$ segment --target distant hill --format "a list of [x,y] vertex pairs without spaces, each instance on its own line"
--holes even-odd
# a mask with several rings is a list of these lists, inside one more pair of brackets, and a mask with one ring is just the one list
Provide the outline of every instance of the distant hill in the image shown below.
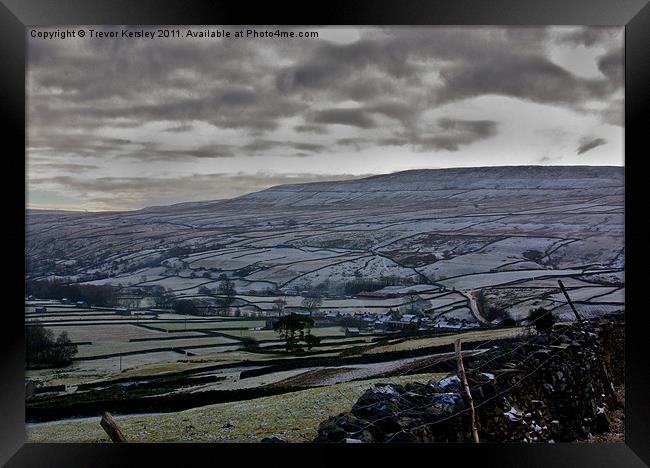
[[[199,288],[217,288],[220,274],[233,279],[237,290],[247,292],[237,306],[259,311],[272,304],[269,296],[315,290],[335,298],[385,286],[394,287],[403,296],[412,286],[424,291],[438,290],[440,313],[471,320],[466,297],[455,291],[485,290],[495,295],[499,307],[516,315],[526,312],[531,304],[562,307],[564,299],[552,295],[559,276],[585,290],[575,297],[610,307],[622,303],[624,292],[624,167],[580,167],[514,166],[407,171],[353,180],[283,185],[228,200],[193,202],[126,212],[99,213],[27,212],[27,247],[28,277],[32,279],[58,278],[64,281],[142,287],[159,285],[186,296],[199,293]],[[383,311],[390,304],[366,298],[326,301],[327,307],[343,307],[348,312],[363,310]],[[520,283],[527,286],[516,293],[494,288]],[[251,294],[264,294],[261,303],[251,302]]]

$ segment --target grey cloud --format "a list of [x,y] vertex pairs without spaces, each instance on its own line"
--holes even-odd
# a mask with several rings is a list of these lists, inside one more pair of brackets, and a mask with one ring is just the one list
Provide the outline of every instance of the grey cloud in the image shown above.
[[616,100],[610,103],[606,108],[599,112],[601,117],[604,122],[612,125],[623,126],[624,124],[624,107],[622,99]]
[[496,135],[498,128],[498,122],[490,120],[469,120],[446,118],[442,118],[437,120],[437,128],[428,131],[415,134],[403,134],[371,140],[363,138],[346,138],[338,139],[336,143],[341,146],[351,146],[358,150],[368,147],[373,144],[379,144],[383,146],[411,146],[415,151],[423,152],[431,150],[458,151],[461,147]]
[[576,46],[582,46],[591,47],[605,43],[609,43],[620,32],[619,28],[591,26],[589,27],[582,27],[575,30],[563,33],[557,35],[556,41],[569,44]]
[[[325,41],[111,41],[89,40],[65,42],[28,40],[27,105],[29,156],[32,161],[50,163],[76,157],[100,168],[117,161],[126,165],[141,161],[189,162],[239,156],[262,156],[267,152],[303,157],[349,147],[360,150],[385,146],[406,146],[415,151],[452,151],[493,136],[500,128],[489,120],[468,121],[444,119],[431,126],[428,115],[444,105],[447,115],[455,115],[454,102],[474,97],[495,94],[599,115],[606,123],[622,124],[622,73],[620,28],[581,28],[562,33],[546,28],[446,27],[409,28],[362,28],[361,40],[340,45]],[[550,61],[549,48],[558,43],[597,46],[609,51],[597,60],[603,76],[589,79],[579,77]],[[207,145],[191,144],[192,139],[208,123],[232,136]],[[167,132],[176,133],[180,143],[166,146],[156,139]],[[288,137],[300,141],[279,141],[288,122],[301,135]],[[165,122],[158,135],[138,132],[154,122]],[[139,136],[113,139],[100,136],[111,133]],[[343,107],[345,101],[355,101],[356,108]],[[594,101],[595,106],[586,106],[585,101]],[[342,130],[332,125],[347,125]]]
[[599,146],[601,146],[607,143],[606,139],[600,138],[587,138],[582,139],[576,151],[578,155],[583,154]]
[[621,48],[613,48],[598,59],[598,69],[614,83],[622,87],[623,83],[624,60],[623,51]]
[[303,133],[307,133],[324,134],[328,133],[327,127],[323,125],[298,125],[293,127],[296,132]]
[[90,135],[76,134],[72,135],[62,134],[45,134],[29,140],[28,153],[34,157],[56,157],[59,161],[61,157],[76,156],[99,160],[109,156],[139,160],[153,160],[168,161],[199,158],[211,158],[230,157],[234,156],[233,147],[229,145],[206,145],[193,148],[178,148],[174,149],[166,148],[155,142],[138,142],[133,140],[116,138],[106,138]]
[[381,114],[398,120],[405,120],[412,119],[418,112],[413,105],[402,102],[395,101],[391,102],[381,102],[367,106],[365,109],[370,112]]
[[461,146],[468,145],[491,137],[497,134],[498,126],[498,122],[489,120],[470,120],[442,118],[437,121],[438,128],[428,132],[424,132],[415,136],[411,135],[404,135],[386,138],[381,138],[381,144],[389,146],[400,146],[411,145],[417,151],[423,152],[431,150],[458,151]]
[[[286,146],[297,150],[315,153],[321,152],[325,150],[326,146],[319,144],[304,142],[283,141],[258,139],[240,147],[247,153],[256,153],[268,151],[275,148]],[[298,153],[299,156],[305,156],[305,153]]]
[[[336,140],[336,145],[344,147],[354,147],[358,151],[371,145],[372,145],[373,141],[366,138],[341,138]],[[383,141],[378,141],[379,145],[384,145]]]
[[325,145],[309,143],[301,143],[297,142],[299,143],[292,143],[291,146],[296,149],[299,150],[319,153],[324,151],[327,147]]
[[86,172],[98,169],[101,167],[97,165],[87,164],[68,163],[62,162],[58,163],[52,162],[53,163],[43,162],[37,162],[35,163],[30,163],[28,169],[30,171],[35,170],[40,171],[41,169],[54,170],[65,172],[77,173]]
[[496,94],[549,104],[575,104],[591,98],[603,98],[611,92],[610,84],[604,80],[578,78],[563,68],[540,56],[522,56],[503,55],[499,60],[489,59],[473,62],[465,62],[442,71],[441,75],[445,84],[438,94],[440,103],[486,94]]
[[[544,28],[430,28],[392,31],[388,35],[344,45],[330,45],[318,47],[304,61],[279,73],[277,87],[284,92],[320,91],[336,84],[331,92],[359,100],[359,93],[363,94],[362,100],[378,99],[390,92],[402,93],[404,84],[421,84],[418,77],[423,70],[422,60],[441,59],[440,72],[445,82],[442,89],[431,89],[432,102],[446,102],[484,94],[500,94],[545,103],[573,104],[585,98],[605,96],[611,89],[604,80],[589,80],[577,77],[551,61],[547,55],[548,30]],[[610,29],[602,29],[602,34],[612,35],[617,32]],[[416,101],[412,109],[421,108]]]
[[433,149],[451,151],[458,151],[461,146],[466,145],[494,136],[497,132],[498,123],[490,120],[463,120],[457,119],[443,118],[438,120],[438,125],[445,133],[419,138],[416,144],[421,150]]
[[467,120],[444,118],[440,118],[438,122],[439,127],[444,130],[457,131],[457,132],[474,134],[478,137],[484,138],[496,134],[497,122],[490,120]]
[[375,128],[377,125],[376,121],[363,109],[345,108],[334,108],[314,112],[309,119],[315,123],[330,124],[338,124],[352,126],[366,129]]
[[[197,174],[170,178],[132,177],[103,177],[88,179],[70,176],[38,177],[30,181],[31,188],[54,193],[76,194],[88,202],[98,204],[107,209],[132,209],[160,204],[168,204],[178,197],[185,201],[209,200],[235,197],[249,192],[262,190],[276,185],[352,179],[362,177],[348,174],[267,174],[263,173],[251,174]],[[173,198],[170,198],[170,189],[174,187]]]
[[165,132],[180,133],[185,132],[190,130],[194,127],[190,124],[180,124],[182,125],[173,126],[165,128]]
[[229,145],[206,145],[194,148],[165,149],[154,143],[146,143],[136,150],[121,152],[118,157],[137,160],[158,161],[174,161],[192,159],[228,158],[235,156],[234,148]]

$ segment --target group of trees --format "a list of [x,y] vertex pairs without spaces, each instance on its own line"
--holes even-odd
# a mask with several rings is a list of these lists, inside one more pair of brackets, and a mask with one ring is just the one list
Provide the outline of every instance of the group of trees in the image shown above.
[[73,344],[65,331],[61,332],[56,338],[52,331],[44,328],[39,322],[31,322],[25,326],[26,348],[26,361],[28,368],[39,367],[61,367],[71,364],[73,356],[78,352],[77,346]]
[[280,317],[274,324],[274,330],[279,333],[280,337],[285,341],[285,347],[288,352],[302,352],[306,346],[309,350],[320,343],[320,338],[311,334],[311,329],[314,324],[314,320],[310,317],[292,313]]
[[407,293],[407,299],[408,303],[407,308],[410,314],[421,314],[431,306],[431,302],[423,298],[416,292],[416,291],[412,290]]
[[174,301],[173,305],[173,309],[176,314],[185,315],[202,315],[201,310],[197,305],[197,304],[194,300],[178,300]]
[[46,299],[61,299],[66,298],[73,302],[80,301],[84,301],[91,305],[106,307],[114,306],[116,303],[115,287],[107,285],[67,284],[57,280],[46,280],[42,281],[30,280],[26,283],[26,293],[35,297]]
[[405,286],[413,284],[413,279],[391,276],[377,278],[363,278],[359,277],[345,283],[344,290],[346,295],[354,295],[360,292],[369,292],[376,291],[388,286]]
[[556,322],[556,319],[552,313],[552,312],[542,307],[538,307],[540,308],[531,309],[528,314],[527,321],[529,327],[534,327],[537,332],[546,332],[550,330]]
[[481,315],[490,321],[497,320],[502,320],[502,321],[507,319],[505,312],[500,308],[493,304],[489,303],[486,295],[482,289],[476,294],[476,299],[477,305],[480,311]]

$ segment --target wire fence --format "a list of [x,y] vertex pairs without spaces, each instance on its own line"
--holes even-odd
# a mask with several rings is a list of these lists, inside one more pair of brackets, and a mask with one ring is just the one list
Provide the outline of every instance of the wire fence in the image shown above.
[[[523,364],[532,358],[534,354],[526,355],[518,352],[531,344],[530,340],[524,339],[521,343],[511,349],[505,350],[474,367],[467,368],[465,372],[477,372],[489,364],[499,361],[505,357],[514,355],[519,357],[510,363],[516,368],[521,368]],[[383,409],[374,403],[360,406],[355,403],[353,407],[356,412],[374,406],[376,410],[385,413],[385,416],[374,420],[354,431],[350,435],[355,436],[389,418],[395,418],[415,409],[421,411],[439,403],[433,402],[421,406],[409,405],[401,411],[393,412]],[[543,369],[545,365],[551,361],[568,347],[564,347],[556,351],[551,356],[521,378],[514,384],[483,401],[476,405],[473,409],[478,409],[496,398],[505,394],[522,383],[526,379]],[[457,368],[447,361],[437,361],[413,369],[409,368],[398,375],[413,374],[424,370],[433,366],[448,365],[452,373],[456,373]],[[441,423],[457,417],[468,412],[472,409],[468,407],[436,421],[427,423],[409,430],[413,430]],[[579,314],[584,319],[591,319],[603,315],[590,313],[592,311],[586,311],[582,304],[574,304]],[[465,354],[470,354],[481,348],[486,348],[489,344],[504,340],[501,338],[496,338],[485,342],[480,343],[469,351],[465,351]],[[535,319],[529,321],[527,325],[530,329],[539,321],[544,320],[548,314],[552,314],[553,310],[547,310],[546,313],[541,314]],[[558,334],[552,341],[545,343],[545,347],[551,347],[566,339],[562,334]],[[469,388],[470,392],[479,388],[484,384],[478,384]],[[385,442],[391,442],[399,433],[395,434]]]
[[[397,412],[391,412],[377,408],[379,411],[383,411],[386,415],[370,422],[350,435],[358,435],[368,429],[389,418],[395,418],[415,409],[421,411],[438,404],[438,402],[432,402],[418,406],[412,406]],[[506,393],[518,385],[524,380],[538,371],[558,354],[567,348],[561,348],[553,354],[541,364],[523,377],[517,383],[476,405],[475,410],[497,397]],[[468,412],[472,409],[468,407],[441,419],[411,429],[411,430],[445,422]],[[530,354],[515,362],[519,366],[530,359],[534,355]],[[551,346],[563,339],[562,335],[558,335],[555,339],[545,346]],[[490,361],[496,361],[501,357],[514,351],[513,349],[498,355]],[[373,406],[375,403],[366,405],[354,407],[356,411]],[[479,389],[483,384],[479,384],[470,387],[470,391]],[[515,348],[520,350],[525,344],[525,342]],[[478,366],[477,368],[469,369],[468,372],[474,371],[483,366]],[[397,436],[395,435],[385,442],[388,442]]]

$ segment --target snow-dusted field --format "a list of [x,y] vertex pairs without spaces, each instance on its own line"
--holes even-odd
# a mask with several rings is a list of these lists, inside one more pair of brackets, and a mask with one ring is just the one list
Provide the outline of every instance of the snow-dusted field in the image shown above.
[[[319,311],[383,314],[394,308],[407,312],[410,293],[415,290],[425,302],[428,315],[475,321],[466,293],[483,289],[494,303],[515,318],[523,318],[532,307],[546,306],[564,315],[565,300],[556,283],[561,278],[575,301],[594,310],[624,309],[624,191],[623,167],[514,167],[411,171],[357,180],[279,186],[230,200],[197,202],[125,212],[97,213],[27,212],[28,278],[57,278],[72,282],[144,288],[159,285],[178,297],[197,298],[201,286],[217,295],[222,273],[232,279],[241,315],[259,315],[244,322],[187,323],[188,333],[265,325],[259,316],[271,312],[277,297],[284,297],[290,310],[300,310],[304,297],[318,293],[323,297]],[[133,326],[134,318],[106,314],[84,317],[75,307],[58,308],[51,302],[28,302],[26,309],[29,319],[38,319],[59,330],[67,330],[75,340],[97,343],[81,350],[81,356],[99,355],[103,352],[144,349],[142,342],[129,343],[127,339],[166,333]],[[189,338],[185,340],[151,341],[141,360],[178,359],[179,353],[156,352],[155,348],[190,346],[194,343],[228,344],[226,337]],[[183,332],[185,326],[173,315],[141,317],[140,324]],[[191,351],[203,355],[219,352],[220,346]],[[37,316],[35,306],[52,306],[44,317]]]

